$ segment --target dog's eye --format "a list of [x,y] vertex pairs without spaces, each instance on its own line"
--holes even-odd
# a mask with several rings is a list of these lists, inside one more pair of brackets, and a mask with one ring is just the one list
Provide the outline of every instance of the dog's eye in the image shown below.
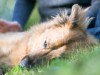
[[47,48],[47,41],[45,39],[44,44],[44,48]]

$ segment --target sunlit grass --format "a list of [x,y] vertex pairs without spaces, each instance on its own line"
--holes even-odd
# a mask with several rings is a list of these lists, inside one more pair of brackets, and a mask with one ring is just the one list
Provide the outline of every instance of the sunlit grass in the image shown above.
[[65,59],[59,59],[53,60],[53,61],[49,63],[44,65],[44,66],[33,67],[30,69],[25,69],[25,68],[23,69],[19,67],[18,66],[14,68],[10,71],[7,73],[5,74],[8,75],[100,75],[100,70],[99,72],[100,68],[100,46],[97,46],[93,48],[89,48],[89,50],[79,51],[79,52],[77,51],[71,55],[70,54],[69,58]]

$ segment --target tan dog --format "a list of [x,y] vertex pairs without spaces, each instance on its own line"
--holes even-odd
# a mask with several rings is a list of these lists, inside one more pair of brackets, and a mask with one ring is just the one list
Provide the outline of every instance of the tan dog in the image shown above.
[[24,63],[29,62],[27,63],[31,62],[32,64],[37,63],[43,59],[50,60],[54,58],[59,57],[62,55],[60,54],[65,54],[65,56],[69,49],[70,50],[74,49],[79,46],[83,48],[87,46],[87,45],[91,46],[92,45],[96,45],[98,42],[95,38],[86,32],[86,30],[91,20],[91,18],[86,18],[85,16],[85,12],[79,5],[75,4],[72,8],[72,12],[70,16],[68,16],[67,17],[66,12],[56,16],[55,18],[50,21],[43,23],[40,24],[32,27],[32,28],[25,32],[11,33],[4,34],[0,34],[0,64],[1,68],[4,64],[6,64],[11,67],[12,67],[19,64],[21,61],[21,65],[27,65]]

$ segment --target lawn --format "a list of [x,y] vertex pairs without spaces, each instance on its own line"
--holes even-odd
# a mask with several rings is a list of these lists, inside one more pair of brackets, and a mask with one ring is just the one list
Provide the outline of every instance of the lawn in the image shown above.
[[40,66],[32,67],[29,69],[25,68],[21,68],[18,66],[17,66],[9,71],[10,72],[8,72],[4,75],[100,75],[100,46],[97,46],[90,48],[87,50],[88,49],[81,51],[76,50],[75,53],[74,53],[70,55],[69,55],[67,59],[56,59],[51,62],[48,62],[47,64]]
[[[75,52],[70,55],[65,59],[56,59],[51,62],[49,62],[46,64],[41,66],[31,67],[30,69],[24,68],[20,68],[22,67],[17,66],[10,70],[4,75],[100,75],[100,46],[98,45],[99,46],[92,47],[85,50],[80,51],[76,50],[75,51]],[[37,6],[31,15],[25,27],[25,29],[28,29],[31,25],[36,24],[38,23],[40,19],[37,8],[39,6]],[[11,20],[12,14],[12,12],[9,12],[9,13],[3,9],[1,10],[0,8],[0,13],[3,15],[0,18],[5,18],[3,19]],[[8,8],[9,11],[14,9],[12,8]],[[4,12],[6,12],[2,14],[2,10]],[[9,6],[10,4],[8,3],[7,5]],[[2,1],[4,0],[0,0]],[[12,0],[8,0],[10,1]],[[12,5],[11,7],[13,7]],[[10,13],[10,17],[9,15]]]

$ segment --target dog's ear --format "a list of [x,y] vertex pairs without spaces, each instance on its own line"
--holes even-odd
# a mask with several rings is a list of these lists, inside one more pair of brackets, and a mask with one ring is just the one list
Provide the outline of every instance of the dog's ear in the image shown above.
[[71,24],[71,27],[80,27],[84,30],[86,30],[89,24],[92,19],[93,18],[86,18],[85,15],[85,10],[81,8],[78,4],[74,4],[72,7],[71,14],[69,17],[69,20]]
[[84,9],[84,11],[85,13],[89,11],[90,7],[88,7]]

